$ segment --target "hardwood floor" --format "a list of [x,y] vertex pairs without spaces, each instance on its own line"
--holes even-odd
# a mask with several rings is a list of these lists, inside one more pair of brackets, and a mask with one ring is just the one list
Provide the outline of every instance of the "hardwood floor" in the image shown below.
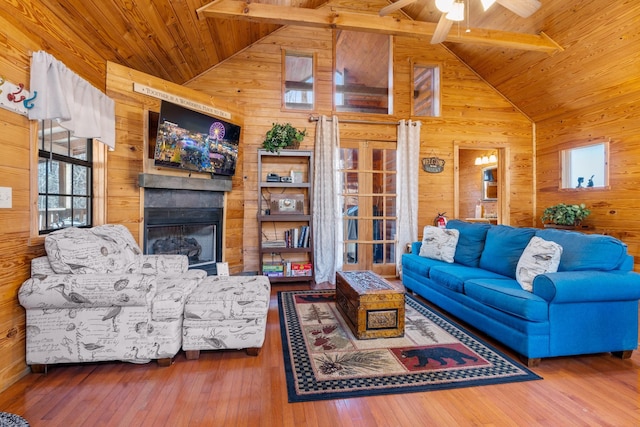
[[267,337],[259,357],[247,356],[244,351],[202,351],[199,360],[187,360],[181,351],[171,367],[161,367],[153,362],[148,364],[110,363],[75,365],[61,365],[50,367],[47,375],[29,374],[0,395],[0,410],[18,414],[26,418],[32,426],[333,426],[434,426],[471,425],[566,426],[570,425],[599,426],[640,426],[640,353],[635,351],[631,359],[621,360],[607,354],[576,357],[545,359],[534,370],[544,380],[439,391],[289,404],[287,399],[277,305],[277,292],[282,290],[307,289],[307,285],[274,285],[268,317]]

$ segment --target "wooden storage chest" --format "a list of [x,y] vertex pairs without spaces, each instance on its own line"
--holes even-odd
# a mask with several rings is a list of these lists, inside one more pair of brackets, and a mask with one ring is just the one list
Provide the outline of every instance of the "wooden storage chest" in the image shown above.
[[405,313],[405,302],[404,291],[374,273],[370,271],[342,271],[337,273],[336,280],[336,306],[357,339],[387,338],[392,337],[400,337],[404,335]]

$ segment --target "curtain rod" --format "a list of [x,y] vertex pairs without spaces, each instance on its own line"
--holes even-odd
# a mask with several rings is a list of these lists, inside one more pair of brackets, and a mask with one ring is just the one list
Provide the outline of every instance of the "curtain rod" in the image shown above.
[[[385,125],[397,125],[400,123],[398,122],[390,122],[376,121],[354,120],[339,120],[340,123],[364,124]],[[317,122],[319,119],[319,117],[315,117],[311,114],[309,117],[309,122]],[[328,117],[327,121],[332,121],[332,119]]]

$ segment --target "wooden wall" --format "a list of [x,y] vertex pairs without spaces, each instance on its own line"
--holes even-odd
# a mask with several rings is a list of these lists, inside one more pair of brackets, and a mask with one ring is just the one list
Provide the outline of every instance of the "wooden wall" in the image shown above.
[[[139,242],[143,240],[143,204],[144,190],[138,186],[138,175],[143,172],[148,173],[182,176],[189,176],[193,179],[209,179],[209,175],[154,168],[148,158],[146,140],[148,110],[158,112],[160,108],[160,99],[133,91],[133,85],[136,83],[231,113],[230,122],[243,126],[244,115],[241,107],[231,101],[223,99],[214,99],[210,96],[120,65],[109,62],[107,69],[107,95],[116,101],[116,150],[108,153],[107,168],[107,222],[126,225]],[[243,185],[243,152],[240,150],[238,167],[232,181],[232,191],[225,194],[224,241],[223,260],[229,262],[230,273],[243,272],[242,251],[242,239],[244,208]]]
[[[420,224],[430,224],[438,212],[448,212],[450,219],[454,211],[454,147],[478,147],[497,146],[509,148],[508,169],[506,173],[511,183],[509,216],[511,225],[533,226],[533,130],[529,120],[446,49],[423,40],[394,37],[393,46],[394,91],[393,96],[393,116],[339,113],[341,140],[373,140],[396,141],[397,125],[379,123],[411,118],[411,63],[440,64],[442,71],[442,118],[413,118],[422,122],[420,158],[435,155],[446,160],[445,171],[439,174],[420,173],[420,193],[419,212]],[[315,132],[315,123],[309,123],[309,112],[282,111],[281,106],[281,61],[283,49],[316,54],[316,88],[317,100],[313,115],[332,115],[332,79],[333,59],[331,30],[285,27],[185,85],[190,88],[222,98],[231,97],[245,107],[245,131],[241,149],[244,154],[245,225],[243,250],[245,271],[256,271],[258,267],[256,212],[257,214],[257,153],[266,132],[274,121],[289,122],[300,128],[307,128],[308,134],[300,147],[312,149]],[[379,124],[346,123],[347,119],[369,121]]]
[[[536,179],[538,187],[536,217],[538,222],[544,208],[560,203],[585,203],[592,213],[585,221],[585,225],[591,226],[593,232],[613,235],[627,244],[629,252],[637,258],[640,254],[640,216],[637,211],[640,206],[640,118],[640,81],[635,92],[622,94],[602,104],[567,112],[537,124],[538,145],[537,150],[537,168]],[[560,150],[577,146],[586,142],[596,142],[602,140],[610,140],[609,167],[609,189],[590,188],[558,190],[560,173]],[[639,270],[637,262],[635,270]]]
[[[596,231],[615,235],[627,243],[632,255],[640,255],[640,221],[636,212],[640,182],[640,104],[640,82],[636,79],[623,90],[592,94],[602,101],[567,111],[548,113],[533,129],[529,120],[447,49],[420,39],[396,37],[394,41],[394,115],[382,116],[340,114],[342,139],[395,140],[395,125],[343,123],[347,119],[390,121],[410,118],[410,71],[412,62],[442,65],[442,118],[419,118],[422,122],[421,157],[436,155],[447,161],[443,174],[420,173],[419,223],[430,224],[438,212],[454,213],[454,161],[458,147],[475,148],[498,146],[509,150],[504,162],[509,183],[506,218],[511,225],[538,225],[543,208],[562,201],[585,202],[593,212],[588,221]],[[309,122],[307,113],[280,110],[281,49],[317,54],[317,103],[313,114],[332,114],[332,34],[329,30],[283,28],[186,84],[191,90],[244,104],[245,114],[240,168],[227,201],[227,224],[226,257],[235,265],[235,271],[257,271],[256,180],[258,149],[265,133],[274,121],[287,121],[310,132],[301,147],[313,148],[314,124]],[[12,209],[0,209],[0,391],[28,372],[24,359],[24,311],[17,302],[18,287],[29,275],[30,259],[44,254],[43,239],[30,234],[32,164],[34,156],[28,119],[0,108],[0,143],[4,149],[0,161],[0,186],[13,188]],[[122,47],[107,45],[107,39],[94,42],[102,48],[97,50],[71,26],[32,0],[0,16],[1,35],[0,76],[12,82],[29,82],[29,53],[44,49],[101,90],[106,88],[107,65],[103,55]],[[110,95],[117,99],[118,148],[107,156],[107,212],[98,213],[108,221],[124,223],[138,235],[141,221],[140,192],[136,185],[138,173],[143,170],[144,110],[157,105],[155,100],[139,98],[124,87],[137,78],[175,90],[175,85],[131,70],[114,72]],[[610,190],[558,191],[558,150],[600,137],[611,139]],[[603,67],[600,59],[576,62],[578,68],[559,67],[567,74],[588,76]],[[516,85],[530,99],[538,99],[545,90],[537,85]],[[17,25],[16,14],[23,14],[30,26]],[[358,2],[358,7],[378,7],[370,3]],[[633,67],[633,61],[627,61],[625,67]],[[498,74],[512,74],[496,68]],[[527,79],[524,69],[519,78]],[[553,90],[563,91],[562,85]]]

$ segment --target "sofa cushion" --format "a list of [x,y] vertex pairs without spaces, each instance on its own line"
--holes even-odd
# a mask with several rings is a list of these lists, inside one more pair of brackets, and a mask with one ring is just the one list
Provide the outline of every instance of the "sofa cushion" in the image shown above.
[[423,257],[444,261],[450,263],[454,263],[454,255],[458,241],[459,233],[457,230],[450,230],[428,225],[424,227],[423,240],[419,255]]
[[484,249],[481,256],[479,267],[515,279],[516,275],[516,268],[519,260],[524,250],[535,233],[535,229],[529,228],[518,228],[502,225],[497,225],[491,227],[487,232]]
[[450,220],[447,224],[446,229],[456,229],[460,233],[454,257],[456,263],[472,267],[478,267],[485,242],[486,235],[491,225],[484,223],[471,223],[458,220]]
[[129,273],[139,269],[139,262],[142,252],[126,227],[122,225],[109,224],[90,228],[78,228],[72,227],[56,231],[46,236],[45,241],[45,249],[52,269],[59,274],[84,274]]
[[465,294],[476,301],[501,311],[520,318],[535,322],[543,322],[548,320],[548,303],[540,297],[522,289],[518,283],[514,280],[503,279],[499,280],[491,279],[476,279],[465,282]]
[[444,265],[432,266],[429,272],[429,278],[436,284],[457,292],[464,292],[464,283],[470,279],[481,278],[504,279],[504,276],[482,269],[454,264],[442,264]]
[[610,236],[595,234],[588,234],[572,231],[553,229],[545,229],[536,231],[536,235],[546,240],[553,241],[559,244],[563,247],[563,254],[558,267],[558,271],[572,271],[593,270],[608,271],[618,269],[625,261],[627,257],[627,246],[621,241]]
[[545,240],[534,235],[525,249],[518,262],[516,272],[516,279],[522,288],[527,291],[531,292],[533,288],[532,282],[536,275],[557,271],[560,260],[563,250],[562,246],[554,242]]
[[402,254],[402,271],[406,272],[410,271],[421,277],[429,278],[429,272],[432,267],[442,265],[448,265],[445,262],[428,258],[422,257],[415,254]]

